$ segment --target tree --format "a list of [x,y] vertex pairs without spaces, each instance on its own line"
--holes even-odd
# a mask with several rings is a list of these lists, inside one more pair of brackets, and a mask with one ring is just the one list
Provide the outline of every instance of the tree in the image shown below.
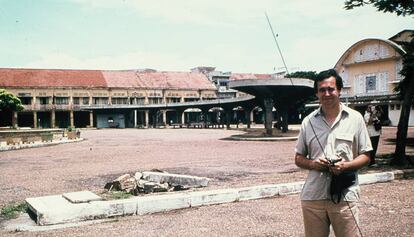
[[[403,68],[400,73],[404,77],[398,86],[400,95],[403,99],[403,102],[398,126],[396,142],[395,154],[390,164],[399,165],[405,165],[408,163],[413,164],[413,161],[407,156],[405,151],[406,145],[408,127],[410,112],[410,108],[413,101],[414,91],[414,38],[409,42],[403,43],[403,47],[406,52],[403,56]],[[414,2],[411,0],[348,0],[344,2],[347,10],[366,5],[372,5],[378,9],[378,11],[395,13],[399,16],[414,15]]]
[[345,2],[345,9],[349,10],[358,7],[371,4],[375,7],[380,11],[386,12],[395,13],[399,16],[412,15],[414,14],[414,4],[412,0],[348,0],[346,1]]
[[305,78],[313,80],[315,80],[315,79],[317,75],[316,71],[299,71],[291,73],[290,73],[285,76],[287,78]]
[[23,109],[22,103],[21,102],[19,98],[18,98],[13,94],[8,92],[4,89],[0,89],[0,111],[22,111]]

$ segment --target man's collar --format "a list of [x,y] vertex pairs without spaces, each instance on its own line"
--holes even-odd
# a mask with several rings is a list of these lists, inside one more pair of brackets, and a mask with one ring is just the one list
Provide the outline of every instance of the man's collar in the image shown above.
[[[350,112],[350,108],[342,103],[341,101],[340,104],[340,111],[341,115],[343,113],[349,114]],[[314,116],[316,117],[321,116],[323,116],[323,112],[321,108],[321,105],[317,110]]]

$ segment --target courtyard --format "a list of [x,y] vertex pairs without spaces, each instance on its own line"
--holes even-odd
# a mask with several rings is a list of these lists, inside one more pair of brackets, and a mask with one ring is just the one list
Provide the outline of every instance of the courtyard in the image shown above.
[[[306,172],[296,167],[293,160],[295,141],[264,142],[260,141],[234,141],[224,139],[233,135],[242,134],[241,130],[207,129],[91,129],[82,131],[83,142],[4,152],[0,152],[0,207],[12,203],[22,202],[25,198],[86,190],[101,194],[106,183],[123,174],[154,169],[162,170],[173,173],[204,176],[212,179],[207,189],[216,189],[291,182],[304,180]],[[278,198],[273,198],[188,209],[153,215],[121,217],[104,223],[35,233],[31,232],[12,233],[1,231],[0,235],[21,236],[121,236],[131,235],[164,236],[301,236],[303,227],[298,194]],[[362,186],[361,214],[362,230],[365,236],[409,236],[414,230],[412,223],[414,208],[414,198],[411,191],[414,187],[413,180],[401,180],[392,182]],[[395,137],[396,127],[384,127],[379,148],[379,155],[393,152],[395,144],[389,139]],[[373,169],[366,168],[362,172],[378,172],[392,169],[386,165]],[[414,147],[407,145],[407,153],[414,154]],[[410,128],[408,137],[414,137],[414,129]]]

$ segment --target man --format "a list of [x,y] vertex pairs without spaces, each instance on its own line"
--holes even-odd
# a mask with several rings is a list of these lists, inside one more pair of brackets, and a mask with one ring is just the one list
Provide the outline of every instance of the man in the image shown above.
[[[339,203],[335,204],[331,199],[330,186],[333,175],[338,175],[345,171],[356,171],[366,165],[369,161],[369,152],[372,148],[369,136],[362,115],[358,112],[349,108],[341,103],[339,99],[343,84],[342,79],[334,69],[319,72],[314,84],[315,93],[320,102],[320,107],[305,118],[302,123],[298,140],[295,150],[295,162],[298,167],[310,170],[301,194],[301,202],[306,236],[316,236],[320,237],[329,236],[331,224],[336,236],[350,236],[354,237],[358,235],[358,215],[357,203],[359,195],[358,177],[354,185],[344,190]],[[333,165],[328,161],[332,159],[341,160]]]
[[381,115],[380,111],[376,109],[374,105],[368,105],[368,106],[364,115],[364,118],[370,138],[373,149],[370,153],[370,160],[369,167],[378,167],[375,160],[377,150],[381,133],[381,128],[376,128],[374,124],[375,122],[379,122],[380,124],[380,119]]

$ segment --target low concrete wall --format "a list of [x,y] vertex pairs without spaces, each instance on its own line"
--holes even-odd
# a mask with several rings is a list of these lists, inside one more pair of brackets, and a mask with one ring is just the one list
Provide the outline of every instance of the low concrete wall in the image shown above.
[[48,142],[58,140],[62,140],[65,135],[64,129],[12,129],[8,130],[0,130],[0,146],[14,145],[21,144],[27,144],[39,142]]

